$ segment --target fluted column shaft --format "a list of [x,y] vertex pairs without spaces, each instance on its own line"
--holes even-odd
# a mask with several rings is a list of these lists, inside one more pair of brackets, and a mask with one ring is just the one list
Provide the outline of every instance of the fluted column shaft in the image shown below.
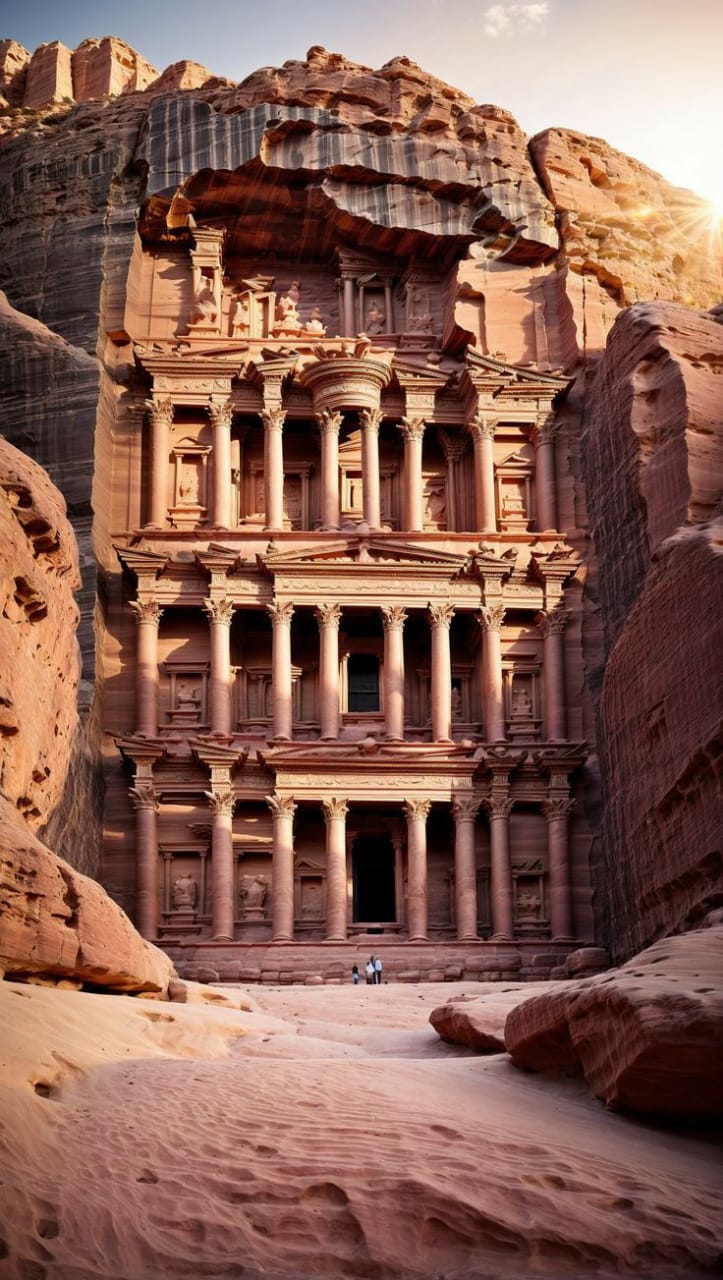
[[136,811],[136,922],[138,930],[144,938],[153,941],[158,935],[159,891],[159,869],[157,827],[157,799],[152,783],[136,780],[136,786],[129,791]]
[[474,452],[474,486],[476,527],[481,532],[495,532],[497,527],[495,505],[494,454],[493,448],[496,419],[488,419],[478,415],[467,427],[472,436]]
[[264,485],[265,507],[265,529],[280,530],[283,526],[284,476],[283,451],[283,425],[285,418],[285,411],[279,408],[272,410],[266,410],[261,413],[264,429]]
[[339,629],[342,609],[337,605],[320,605],[315,614],[319,627],[320,641],[319,685],[319,707],[320,735],[323,740],[336,740],[339,735],[340,711],[339,658]]
[[213,401],[208,409],[213,431],[213,499],[212,522],[215,527],[225,529],[230,528],[231,478],[231,430],[233,415],[233,410],[230,402],[220,405]]
[[455,897],[457,937],[460,941],[476,939],[478,935],[477,928],[478,909],[475,846],[475,820],[480,805],[475,801],[455,799],[453,803],[453,811],[455,822],[455,849],[454,854],[455,876]]
[[452,701],[450,631],[454,610],[451,604],[434,605],[430,603],[429,610],[431,623],[432,655],[431,688],[432,736],[435,741],[451,741]]
[[146,402],[151,416],[151,477],[149,501],[149,516],[147,527],[162,529],[166,526],[168,509],[170,432],[174,414],[173,404],[170,398],[162,401],[152,400]]
[[289,602],[275,602],[267,607],[272,619],[273,626],[272,657],[273,737],[279,739],[291,740],[293,731],[293,696],[291,662],[291,620],[294,610],[293,605]]
[[233,940],[235,907],[234,894],[234,870],[232,820],[234,800],[232,790],[206,793],[212,814],[211,850],[212,936],[214,940]]
[[408,933],[410,941],[427,940],[428,926],[428,891],[426,822],[431,806],[431,800],[416,798],[405,803],[405,812],[407,820],[408,909]]
[[379,431],[382,417],[381,410],[360,410],[359,414],[362,431],[362,470],[363,518],[372,530],[381,527],[381,503],[379,445]]
[[230,601],[206,599],[203,606],[210,623],[210,719],[212,732],[230,736],[232,732],[232,685],[230,651],[230,631],[233,615],[233,605]]
[[490,889],[493,935],[494,940],[510,940],[514,936],[511,862],[509,840],[509,817],[512,807],[512,801],[499,797],[494,797],[487,801],[483,802],[489,815],[491,859],[490,870]]
[[162,611],[155,601],[146,602],[134,601],[130,606],[135,614],[137,625],[136,692],[136,732],[141,736],[154,737],[158,734],[158,701],[159,681],[158,658],[158,632]]
[[323,802],[323,807],[326,826],[326,860],[327,882],[326,917],[327,941],[345,941],[347,936],[347,881],[346,858],[346,820],[348,805],[343,799],[331,798]]
[[575,802],[568,798],[552,798],[542,806],[548,823],[548,862],[551,929],[553,940],[570,942],[573,937],[572,912],[572,891],[570,869],[568,823],[570,810]]
[[483,695],[485,726],[485,739],[490,742],[505,740],[505,729],[502,670],[501,641],[500,633],[505,610],[502,603],[481,608],[479,621],[483,629]]
[[294,864],[293,819],[296,806],[292,798],[274,795],[266,799],[272,814],[273,833],[272,838],[272,940],[276,942],[294,941]]
[[320,430],[321,448],[321,506],[322,528],[333,530],[340,528],[339,463],[339,434],[343,417],[341,413],[333,413],[327,409],[316,415]]
[[423,530],[424,522],[423,497],[423,478],[422,465],[425,422],[422,418],[402,418],[401,426],[404,442],[404,526],[406,531],[414,532]]
[[564,668],[564,643],[563,634],[572,614],[561,605],[557,605],[553,610],[539,613],[536,617],[536,622],[544,637],[544,693],[545,737],[552,741],[565,741],[567,732]]
[[382,607],[384,634],[384,681],[385,731],[388,738],[401,741],[404,737],[404,658],[403,627],[407,617],[405,610],[398,606]]

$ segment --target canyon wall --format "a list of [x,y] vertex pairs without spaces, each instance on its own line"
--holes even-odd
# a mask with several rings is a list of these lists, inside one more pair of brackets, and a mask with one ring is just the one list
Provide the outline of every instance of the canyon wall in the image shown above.
[[607,939],[617,959],[664,935],[693,925],[723,900],[723,827],[721,801],[723,778],[723,685],[720,678],[720,639],[723,629],[723,428],[720,385],[723,372],[723,328],[711,317],[669,304],[650,303],[633,306],[617,320],[588,397],[583,436],[583,463],[587,482],[591,529],[599,562],[599,603],[604,634],[605,662],[598,706],[598,744],[604,793],[602,835],[604,892],[601,896]]

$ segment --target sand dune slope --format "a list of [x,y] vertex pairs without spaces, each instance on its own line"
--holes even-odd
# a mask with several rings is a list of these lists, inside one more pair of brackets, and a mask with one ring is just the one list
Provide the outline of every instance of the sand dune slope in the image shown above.
[[[32,1003],[42,1004],[44,1050],[33,1061],[32,1034],[28,1031],[5,1070],[14,1104],[3,1134],[15,1138],[13,1224],[3,1274],[68,1280],[233,1277],[296,1280],[306,1277],[433,1278],[638,1276],[659,1279],[710,1274],[720,1249],[715,1150],[702,1139],[673,1135],[608,1113],[576,1083],[522,1075],[503,1057],[487,1060],[440,1043],[426,1022],[441,993],[436,987],[254,989],[258,1013],[2,986],[2,1003],[15,999],[14,1027],[28,1020]],[[35,1091],[41,1057],[49,1093]],[[18,1098],[23,1104],[22,1126],[14,1122]]]

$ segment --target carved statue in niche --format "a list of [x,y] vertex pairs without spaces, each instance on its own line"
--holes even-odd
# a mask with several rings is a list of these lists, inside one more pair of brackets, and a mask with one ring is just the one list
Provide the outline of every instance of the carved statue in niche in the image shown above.
[[531,883],[526,885],[522,883],[518,888],[516,903],[516,919],[521,923],[537,923],[540,918],[542,903],[539,895]]
[[188,911],[195,910],[198,898],[198,887],[196,879],[185,873],[173,880],[172,891],[172,905],[174,910]]
[[458,686],[453,686],[451,693],[451,714],[453,720],[460,720],[462,717],[462,698],[461,691]]
[[199,500],[199,483],[198,468],[195,461],[183,459],[180,469],[178,491],[180,503],[184,505],[197,505]]
[[319,307],[315,306],[312,310],[311,314],[304,327],[307,333],[317,336],[325,337],[327,332],[326,327],[323,323],[323,315]]
[[516,684],[513,691],[511,715],[512,719],[524,720],[528,720],[532,718],[533,712],[532,700],[528,691],[524,685]]
[[293,280],[286,294],[279,297],[277,301],[273,331],[274,336],[285,335],[297,335],[303,331],[298,313],[298,305],[300,297],[300,284],[298,280]]
[[244,875],[241,882],[240,893],[241,902],[244,912],[245,918],[261,918],[263,914],[263,909],[269,885],[269,881],[265,876],[258,874],[256,875]]
[[177,691],[177,706],[179,710],[192,711],[198,712],[200,704],[200,691],[185,680],[179,683]]
[[202,276],[200,284],[192,305],[190,316],[190,324],[216,325],[218,320],[218,309],[212,281],[208,276]]
[[431,525],[442,526],[446,525],[446,500],[444,483],[431,480],[425,484],[425,492],[426,518]]
[[407,330],[411,333],[422,333],[427,334],[433,332],[433,319],[431,313],[428,291],[416,283],[410,283],[407,287]]
[[250,307],[248,295],[237,295],[231,304],[230,315],[231,336],[244,338],[250,335]]
[[371,336],[379,334],[384,332],[386,317],[385,311],[376,299],[372,299],[367,310],[365,320],[365,331],[367,335]]

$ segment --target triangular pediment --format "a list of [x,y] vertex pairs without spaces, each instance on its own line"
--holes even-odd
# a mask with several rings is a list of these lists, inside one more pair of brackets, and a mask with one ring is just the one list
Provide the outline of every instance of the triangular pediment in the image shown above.
[[325,545],[302,551],[285,552],[270,550],[258,559],[259,565],[269,573],[296,571],[301,572],[316,571],[326,565],[337,569],[362,567],[371,572],[377,567],[388,571],[390,567],[443,570],[449,573],[459,573],[467,561],[466,556],[425,549],[401,540],[349,537],[336,540]]

